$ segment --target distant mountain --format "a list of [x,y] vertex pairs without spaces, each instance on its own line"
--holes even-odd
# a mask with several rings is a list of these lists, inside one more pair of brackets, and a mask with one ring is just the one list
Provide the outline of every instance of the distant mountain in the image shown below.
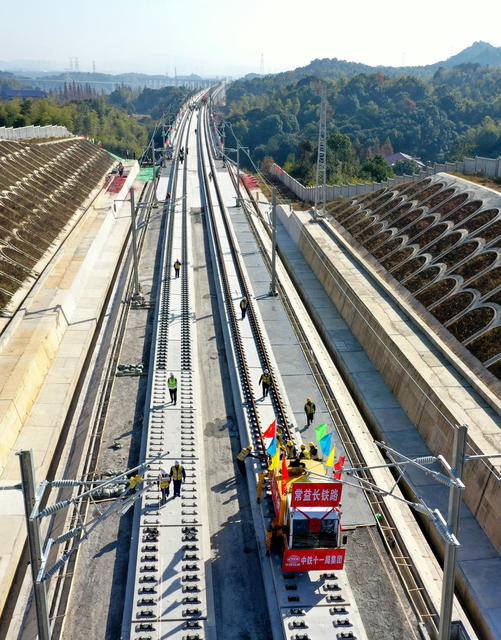
[[374,66],[333,58],[315,59],[306,66],[272,76],[280,84],[297,81],[302,78],[311,76],[337,78],[356,75],[362,73],[381,73],[392,76],[399,75],[406,75],[422,77],[430,77],[441,67],[446,69],[465,64],[479,64],[484,66],[488,65],[501,68],[501,47],[495,47],[488,43],[479,41],[474,43],[457,54],[444,61],[422,66],[402,66],[398,67],[386,66]]
[[501,66],[501,47],[495,47],[486,42],[480,41],[474,43],[459,53],[449,58],[445,61],[441,63],[436,63],[436,65],[448,68],[462,64],[473,63],[477,63],[481,65],[486,65],[498,67]]

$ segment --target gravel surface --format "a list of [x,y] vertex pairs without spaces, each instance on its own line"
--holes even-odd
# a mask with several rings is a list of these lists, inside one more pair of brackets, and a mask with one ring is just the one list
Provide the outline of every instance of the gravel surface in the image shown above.
[[385,548],[375,527],[361,527],[348,533],[348,540],[345,565],[345,569],[361,615],[369,640],[405,640],[420,639],[417,619],[404,592]]

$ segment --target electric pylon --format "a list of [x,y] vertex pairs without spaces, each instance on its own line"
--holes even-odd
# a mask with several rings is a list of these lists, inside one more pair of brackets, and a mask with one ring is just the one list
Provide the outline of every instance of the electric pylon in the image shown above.
[[318,149],[317,157],[316,180],[314,214],[315,220],[318,216],[318,207],[319,201],[322,205],[321,215],[325,217],[326,189],[326,114],[327,106],[325,85],[323,83],[321,91],[320,120],[319,126]]

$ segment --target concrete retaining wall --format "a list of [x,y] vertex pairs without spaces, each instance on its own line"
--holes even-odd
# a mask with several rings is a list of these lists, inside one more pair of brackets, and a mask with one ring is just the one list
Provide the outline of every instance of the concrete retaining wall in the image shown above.
[[0,140],[12,140],[16,141],[28,139],[43,138],[56,138],[73,137],[73,134],[64,126],[53,125],[41,126],[32,126],[20,127],[0,127]]
[[[452,425],[467,424],[469,428],[469,442],[475,451],[485,453],[501,450],[499,417],[466,385],[461,385],[448,366],[427,366],[423,358],[423,338],[416,333],[406,336],[391,326],[391,318],[396,319],[395,309],[371,285],[341,250],[319,225],[306,223],[311,219],[309,215],[293,212],[284,207],[277,207],[279,218],[295,240],[310,266],[346,322],[433,453],[445,455],[451,461],[453,441]],[[471,461],[466,465],[464,499],[497,550],[501,553],[501,488],[490,463]]]
[[[326,185],[326,201],[333,201],[340,198],[354,197],[358,194],[376,190],[413,179],[421,179],[427,176],[442,172],[457,172],[472,175],[478,174],[493,177],[501,177],[501,157],[496,159],[478,157],[474,158],[464,158],[463,161],[445,163],[441,164],[437,163],[416,174],[411,175],[397,176],[382,182],[362,183],[339,185]],[[274,163],[272,167],[272,173],[300,199],[307,202],[315,202],[315,192],[317,187],[313,186],[306,187]],[[320,191],[321,187],[318,187],[320,197]]]

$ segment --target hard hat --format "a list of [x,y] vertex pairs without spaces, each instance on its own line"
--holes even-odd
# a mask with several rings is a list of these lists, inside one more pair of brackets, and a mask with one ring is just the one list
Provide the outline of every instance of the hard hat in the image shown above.
[[288,440],[287,443],[288,446],[292,446],[293,444],[294,443],[290,440]]
[[247,449],[250,450],[254,449],[253,448],[253,445],[249,444],[251,445],[248,445]]
[[167,470],[165,468],[161,468],[161,473],[166,474],[167,474]]
[[311,402],[311,398],[308,397],[306,401],[309,402]]
[[301,444],[301,447],[300,448],[304,450],[306,447],[306,445],[305,444]]
[[270,373],[269,372],[268,369],[265,369],[264,372],[266,374]]
[[309,444],[310,447],[313,447],[314,445],[313,441],[312,443],[311,441]]
[[177,466],[179,465],[179,461],[177,459],[175,462],[176,467]]

